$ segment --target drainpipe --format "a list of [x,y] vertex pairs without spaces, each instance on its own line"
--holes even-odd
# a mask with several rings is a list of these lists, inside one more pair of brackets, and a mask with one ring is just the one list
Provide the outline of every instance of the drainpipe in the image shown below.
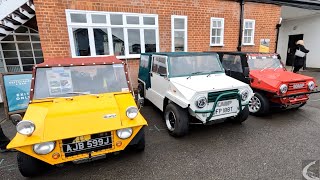
[[278,42],[280,29],[281,25],[282,18],[280,18],[280,20],[278,24],[276,26],[276,32],[277,30],[276,34],[277,32],[276,36],[275,49],[275,53],[277,53]]
[[244,14],[244,0],[240,0],[239,3],[240,1],[240,19],[239,34],[238,45],[237,50],[240,51],[241,51],[242,43],[243,34],[243,30]]

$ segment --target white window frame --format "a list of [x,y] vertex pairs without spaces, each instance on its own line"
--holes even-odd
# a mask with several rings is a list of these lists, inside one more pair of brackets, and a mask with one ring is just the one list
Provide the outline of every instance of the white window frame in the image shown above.
[[[187,30],[188,32],[187,26],[188,28],[187,22],[188,24],[188,20],[187,16],[175,15],[171,15],[171,35],[172,47],[171,45],[172,49],[172,52],[175,52],[174,39],[174,32],[184,32],[184,37],[185,35],[184,42],[184,51],[187,52],[188,50],[188,35]],[[184,19],[185,23],[184,24],[184,29],[174,29],[174,20],[177,19]]]
[[[254,44],[255,28],[255,20],[251,19],[244,19],[243,30],[243,36],[242,41],[243,43],[241,44],[246,45],[256,45]],[[249,28],[245,28],[245,26],[246,22],[250,22],[254,23],[251,25],[253,25],[251,29],[252,29],[251,43],[250,41],[250,43],[246,43],[244,42],[245,30]]]
[[[158,15],[156,14],[127,13],[125,12],[115,12],[93,11],[77,10],[65,9],[66,15],[68,30],[71,53],[72,57],[94,57],[107,56],[114,55],[114,51],[113,46],[111,30],[113,28],[123,28],[124,42],[125,51],[124,55],[118,56],[116,57],[120,59],[131,58],[140,58],[140,54],[129,54],[128,29],[140,29],[140,39],[141,53],[145,53],[145,49],[144,30],[149,29],[155,30],[156,46],[156,52],[159,52],[160,50],[159,32]],[[77,56],[76,53],[75,45],[72,28],[84,28],[88,29],[88,34],[90,50],[91,56]],[[108,37],[109,49],[110,55],[97,55],[96,52],[94,38],[94,34],[93,29],[96,28],[107,29],[108,33]],[[86,14],[87,23],[77,23],[71,22],[71,18],[70,13],[82,14]],[[123,19],[123,25],[111,25],[110,14],[121,14]],[[102,15],[106,15],[107,23],[92,23],[91,14]],[[127,24],[126,17],[128,16],[135,16],[139,17],[139,24]],[[143,25],[143,17],[151,17],[155,18],[155,25]]]
[[[224,46],[224,18],[211,17],[210,24],[210,46]],[[212,30],[215,29],[219,29],[221,30],[221,34],[220,39],[221,37],[220,43],[212,43],[212,38],[215,37],[219,37],[217,36],[213,36],[212,34]],[[213,21],[221,21],[221,27],[219,28],[215,27],[214,29],[213,25]]]

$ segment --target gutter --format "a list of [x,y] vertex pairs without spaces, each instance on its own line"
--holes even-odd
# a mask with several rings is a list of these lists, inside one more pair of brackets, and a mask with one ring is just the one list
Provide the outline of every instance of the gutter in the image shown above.
[[244,14],[244,1],[246,0],[241,0],[239,1],[240,5],[240,18],[239,33],[238,45],[237,49],[240,53],[241,51],[242,44],[243,34],[243,30]]

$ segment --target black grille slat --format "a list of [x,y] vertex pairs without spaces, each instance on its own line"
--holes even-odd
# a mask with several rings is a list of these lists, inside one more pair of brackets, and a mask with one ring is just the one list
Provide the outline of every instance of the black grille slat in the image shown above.
[[[215,102],[218,96],[223,93],[234,92],[238,93],[238,90],[227,90],[227,91],[211,92],[208,93],[208,102],[210,103]],[[237,99],[237,95],[226,95],[228,96],[223,96],[220,100],[220,101],[232,99]]]

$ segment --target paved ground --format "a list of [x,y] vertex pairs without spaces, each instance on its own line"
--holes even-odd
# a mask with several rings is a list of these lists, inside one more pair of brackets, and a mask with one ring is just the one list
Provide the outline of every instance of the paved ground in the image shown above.
[[[301,179],[302,160],[320,160],[320,95],[312,95],[312,101],[299,110],[281,112],[261,118],[251,116],[241,125],[236,125],[229,123],[224,123],[208,126],[193,126],[190,134],[183,138],[177,139],[169,136],[164,127],[160,112],[151,106],[144,107],[142,111],[149,124],[146,135],[147,142],[145,152],[141,153],[128,153],[111,156],[106,159],[79,165],[68,164],[61,168],[58,168],[39,178],[58,179],[279,179]],[[19,173],[16,164],[15,153],[2,153],[0,157],[0,179],[24,179]],[[5,132],[12,137],[14,132],[13,127],[10,123],[4,123]],[[316,76],[320,81],[320,72],[308,72],[309,75]]]

